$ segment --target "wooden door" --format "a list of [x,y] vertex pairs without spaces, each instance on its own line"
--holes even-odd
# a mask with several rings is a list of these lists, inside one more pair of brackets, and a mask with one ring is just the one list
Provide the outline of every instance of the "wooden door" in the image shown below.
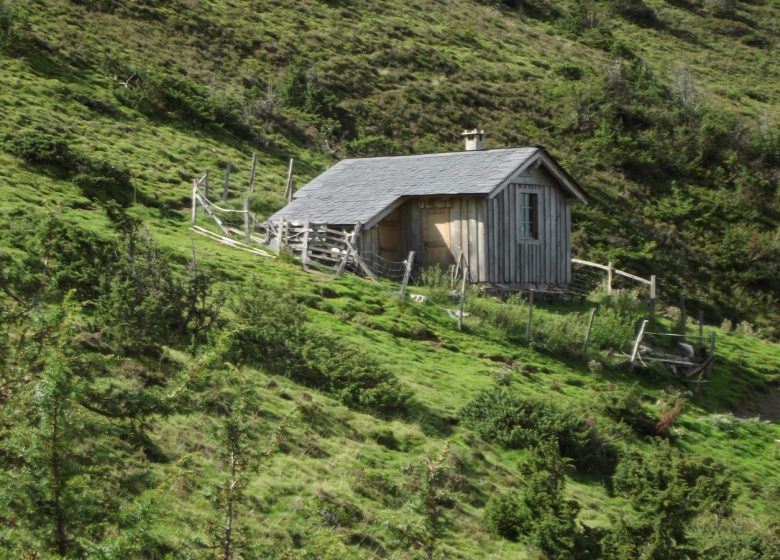
[[446,267],[455,262],[450,250],[450,208],[422,208],[423,251],[422,265],[427,266],[431,266],[437,263],[443,267]]
[[378,235],[379,253],[381,257],[392,262],[402,262],[404,258],[401,248],[401,232],[400,221],[397,211],[378,223]]

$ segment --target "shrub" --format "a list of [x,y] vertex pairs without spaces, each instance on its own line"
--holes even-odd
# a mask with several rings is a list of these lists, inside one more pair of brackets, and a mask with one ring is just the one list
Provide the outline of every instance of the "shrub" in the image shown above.
[[304,308],[287,293],[252,282],[242,291],[243,295],[233,301],[232,307],[237,319],[228,334],[227,359],[257,364],[274,374],[284,375],[298,382],[329,392],[351,407],[382,413],[391,413],[404,410],[411,394],[395,376],[381,368],[369,355],[355,351],[333,335],[321,332],[308,325]]
[[578,469],[587,472],[611,474],[617,461],[617,453],[613,446],[604,441],[596,429],[587,421],[579,418],[572,412],[559,409],[545,402],[522,398],[512,394],[506,387],[496,387],[478,393],[460,412],[460,418],[469,427],[477,432],[484,440],[496,442],[508,448],[523,448],[532,446],[543,439],[552,439],[557,442],[561,454],[574,460]]
[[597,393],[597,403],[601,412],[612,419],[627,424],[636,434],[644,436],[656,434],[655,420],[647,411],[642,402],[642,395],[636,384],[623,388],[609,384],[606,389]]
[[498,495],[491,498],[485,508],[484,523],[488,529],[505,538],[511,540],[517,540],[520,534],[521,527],[526,527],[528,523],[530,515],[524,503],[520,494],[514,492],[504,495]]
[[685,557],[691,550],[688,544],[688,532],[692,520],[701,513],[711,512],[727,516],[730,512],[733,499],[728,480],[722,467],[711,458],[686,453],[672,447],[668,442],[660,441],[652,452],[645,454],[633,453],[624,457],[619,464],[613,478],[615,491],[627,496],[634,507],[635,515],[622,518],[606,544],[608,554],[625,557],[666,558]]
[[124,206],[130,205],[133,189],[128,169],[102,159],[93,157],[72,149],[63,138],[37,130],[27,130],[6,138],[3,144],[5,150],[31,163],[41,165],[49,165],[80,187],[84,195],[91,199],[103,202],[113,200]]

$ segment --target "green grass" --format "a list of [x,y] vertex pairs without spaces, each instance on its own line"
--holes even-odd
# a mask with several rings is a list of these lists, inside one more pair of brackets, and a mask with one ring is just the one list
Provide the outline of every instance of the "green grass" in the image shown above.
[[[239,512],[239,524],[248,528],[257,558],[291,548],[324,558],[414,557],[393,527],[419,518],[409,507],[419,493],[420,469],[449,440],[452,452],[448,491],[456,505],[446,511],[445,550],[451,558],[524,558],[532,554],[524,545],[498,539],[483,528],[481,512],[489,496],[521,486],[517,466],[528,453],[486,444],[457,422],[458,411],[480,390],[494,386],[497,371],[509,372],[512,391],[578,409],[633,448],[648,451],[651,445],[598,413],[598,396],[610,387],[637,384],[649,410],[688,387],[657,371],[629,370],[595,340],[588,356],[576,356],[592,304],[539,304],[535,311],[535,341],[547,344],[548,326],[567,320],[576,333],[573,353],[530,346],[524,339],[526,307],[471,298],[463,332],[445,310],[456,305],[429,288],[411,288],[432,297],[427,304],[398,303],[392,284],[303,273],[295,263],[259,258],[215,243],[188,230],[191,182],[208,169],[213,192],[220,192],[225,163],[233,162],[232,186],[246,186],[252,152],[259,154],[253,210],[262,218],[283,204],[287,160],[294,156],[298,187],[330,165],[334,157],[323,149],[323,134],[338,157],[347,154],[346,141],[382,134],[400,153],[458,149],[460,128],[473,125],[488,129],[490,146],[546,143],[592,195],[592,206],[577,210],[575,249],[595,260],[613,259],[627,270],[658,273],[662,296],[673,302],[680,288],[707,308],[707,316],[738,311],[773,334],[776,241],[769,239],[778,215],[777,194],[757,185],[777,168],[769,156],[754,157],[727,145],[714,160],[686,167],[658,155],[675,147],[663,138],[705,125],[671,123],[671,76],[683,64],[692,68],[709,114],[734,116],[747,129],[776,125],[780,77],[770,55],[778,40],[777,3],[740,3],[733,18],[714,17],[698,3],[648,1],[664,25],[644,28],[596,9],[614,44],[606,49],[595,46],[593,34],[565,32],[561,18],[545,20],[467,0],[403,2],[264,2],[262,11],[229,1],[102,3],[115,8],[94,12],[75,2],[47,0],[22,7],[29,43],[0,51],[0,116],[5,124],[2,141],[38,129],[64,139],[70,148],[129,169],[137,201],[127,212],[142,221],[161,248],[182,260],[191,256],[221,275],[223,286],[235,290],[244,279],[283,288],[306,306],[311,325],[341,338],[354,352],[370,355],[412,389],[415,403],[403,417],[382,418],[350,410],[329,396],[255,369],[244,368],[261,409],[256,438],[264,443],[284,421],[283,451],[265,460],[249,486],[250,505]],[[723,462],[738,494],[737,513],[750,519],[770,522],[777,513],[767,496],[780,482],[777,422],[750,420],[752,403],[778,387],[780,352],[776,343],[707,324],[704,335],[718,334],[713,382],[687,398],[675,445]],[[146,464],[162,494],[155,507],[164,514],[152,529],[185,553],[202,554],[214,515],[209,493],[222,467],[211,430],[217,418],[205,408],[197,413],[154,419],[150,432],[169,462]],[[99,235],[113,235],[104,206],[88,198],[58,169],[30,164],[0,149],[0,226],[24,229],[49,209]],[[179,107],[139,109],[122,102],[123,82],[135,71],[178,76],[206,89],[214,103],[235,104],[257,136],[251,141],[220,119],[186,116]],[[576,130],[574,110],[582,99],[585,116],[599,122],[605,72],[622,50],[642,59],[655,80],[642,94],[658,99],[623,102],[653,122],[624,132],[634,144],[629,150],[610,130]],[[582,504],[580,521],[598,527],[612,527],[630,508],[625,498],[611,495],[604,480],[573,475],[566,492]],[[312,81],[336,96],[317,116],[272,100],[295,57],[305,60]],[[362,513],[344,526],[329,526],[318,509],[326,497],[355,507]],[[615,162],[623,151],[670,170],[645,176]],[[391,496],[365,482],[368,475],[385,477]],[[194,359],[179,349],[167,351],[182,368]],[[582,71],[579,81],[561,77],[564,63]],[[204,401],[220,392],[218,379],[201,394]],[[574,3],[553,3],[564,16]],[[674,320],[661,317],[658,328],[670,329]],[[393,434],[397,449],[387,448],[387,431]],[[770,46],[754,47],[756,37],[765,37]],[[770,263],[753,278],[753,264]]]

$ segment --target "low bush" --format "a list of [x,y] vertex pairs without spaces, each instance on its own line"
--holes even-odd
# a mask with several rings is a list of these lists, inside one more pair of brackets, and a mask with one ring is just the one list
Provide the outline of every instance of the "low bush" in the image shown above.
[[642,402],[642,395],[636,385],[625,388],[609,384],[605,389],[597,393],[597,405],[601,413],[616,421],[626,424],[637,434],[643,436],[655,436],[657,432],[655,425],[656,421],[646,409]]
[[394,375],[382,369],[376,361],[364,353],[357,352],[332,335],[321,332],[308,324],[305,309],[287,293],[252,282],[242,291],[243,295],[233,301],[232,307],[237,319],[228,334],[227,358],[232,361],[253,363],[261,366],[271,373],[282,375],[309,386],[328,391],[350,407],[382,413],[403,412],[411,396]]
[[733,498],[724,468],[712,458],[686,453],[661,440],[651,452],[643,454],[637,452],[631,453],[622,458],[613,477],[615,491],[629,499],[634,509],[633,514],[622,517],[605,543],[605,552],[612,557],[661,558],[683,558],[692,553],[693,549],[690,545],[690,527],[696,517],[709,511],[720,516],[729,516]]
[[493,496],[485,507],[484,522],[487,528],[493,532],[509,540],[517,540],[520,534],[521,528],[525,527],[528,523],[530,513],[523,502],[522,495],[516,492],[513,492],[505,495],[499,495]]
[[133,190],[130,173],[127,169],[100,158],[96,158],[72,149],[63,138],[38,130],[23,131],[5,139],[2,146],[6,151],[30,163],[50,166],[75,183],[86,197],[103,202],[114,201],[126,207],[132,202]]
[[524,448],[532,446],[544,439],[552,439],[557,442],[561,455],[573,459],[579,471],[611,475],[617,462],[617,450],[604,440],[592,423],[580,418],[573,412],[557,408],[549,403],[516,396],[505,387],[496,387],[478,393],[460,412],[460,418],[469,427],[475,430],[484,440],[496,442],[507,448]]

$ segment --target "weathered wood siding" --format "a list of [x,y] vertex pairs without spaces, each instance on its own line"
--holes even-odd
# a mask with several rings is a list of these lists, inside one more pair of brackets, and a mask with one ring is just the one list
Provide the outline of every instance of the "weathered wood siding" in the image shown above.
[[[400,248],[403,258],[411,250],[416,251],[416,263],[424,263],[425,247],[423,236],[424,213],[426,208],[448,208],[450,224],[449,248],[454,263],[462,252],[468,265],[469,281],[551,287],[568,284],[571,280],[571,249],[570,245],[571,217],[570,200],[554,180],[538,169],[533,173],[517,177],[493,198],[473,196],[410,198],[387,218],[399,221]],[[522,193],[534,193],[538,196],[537,239],[520,239],[520,228]],[[378,254],[383,257],[379,242],[379,225],[362,232],[360,247],[366,261],[371,262]]]
[[[554,185],[519,182],[509,184],[487,204],[487,234],[490,269],[488,276],[488,282],[498,283],[552,286],[570,283],[571,277],[570,250],[570,204],[561,189]],[[538,239],[519,239],[522,193],[535,193],[538,197]]]

